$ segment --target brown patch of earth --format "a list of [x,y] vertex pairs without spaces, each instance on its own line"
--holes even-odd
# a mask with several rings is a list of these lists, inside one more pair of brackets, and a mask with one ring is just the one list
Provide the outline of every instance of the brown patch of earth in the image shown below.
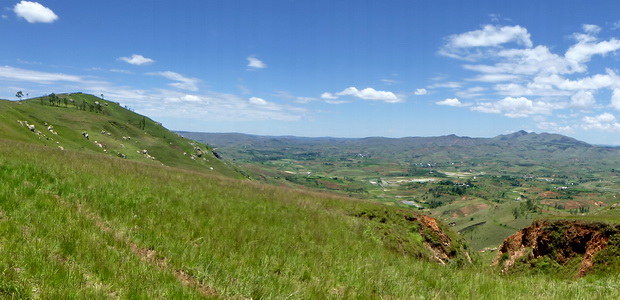
[[481,203],[479,204],[469,205],[462,208],[459,210],[464,214],[462,215],[467,216],[481,210],[487,209],[491,206],[490,205],[485,203]]

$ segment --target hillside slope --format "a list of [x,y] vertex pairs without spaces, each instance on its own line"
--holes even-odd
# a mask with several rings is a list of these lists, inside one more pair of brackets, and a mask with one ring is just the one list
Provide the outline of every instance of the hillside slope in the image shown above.
[[[213,173],[202,173],[152,164],[124,160],[94,152],[65,151],[44,145],[11,141],[0,139],[0,292],[0,298],[81,299],[126,298],[134,299],[269,298],[324,299],[331,298],[450,299],[561,298],[605,298],[609,291],[599,287],[618,286],[618,277],[562,282],[548,281],[542,276],[502,276],[468,263],[461,240],[433,219],[384,205],[314,193],[306,193],[227,178]],[[424,244],[437,246],[430,249]]]
[[500,265],[504,272],[514,271],[516,269],[532,269],[542,272],[560,272],[570,276],[583,276],[592,271],[601,273],[616,272],[620,269],[620,260],[617,256],[620,252],[620,223],[611,224],[595,221],[569,220],[537,220],[532,225],[519,231],[505,240],[498,252],[493,264]]
[[210,171],[238,178],[243,177],[235,167],[215,157],[211,148],[205,144],[186,139],[168,130],[158,123],[145,116],[133,112],[117,103],[105,100],[88,94],[76,93],[52,95],[19,102],[0,100],[0,138],[43,145],[59,149],[103,153],[125,159],[191,169],[204,172]]
[[[470,262],[469,250],[461,238],[435,219],[402,208],[327,194],[282,188],[231,178],[210,170],[212,160],[176,160],[166,152],[187,141],[156,127],[143,117],[147,127],[132,124],[131,113],[112,120],[108,115],[66,107],[48,107],[35,101],[21,103],[3,103],[0,143],[0,298],[81,299],[125,298],[132,299],[270,298],[274,299],[381,298],[400,299],[529,298],[534,295],[542,298],[603,297],[608,293],[600,286],[618,286],[619,277],[611,277],[584,286],[581,282],[548,282],[542,276],[502,277]],[[161,138],[168,141],[153,161],[142,152],[133,159],[122,159],[112,152],[128,148],[109,146],[128,134],[137,142],[133,149],[160,145]],[[95,133],[98,143],[110,143],[106,149],[94,144],[94,138],[86,139],[81,133],[87,131],[112,133]],[[37,129],[46,123],[54,128]],[[123,126],[118,121],[122,118],[128,118]],[[36,125],[33,132],[25,125]]]

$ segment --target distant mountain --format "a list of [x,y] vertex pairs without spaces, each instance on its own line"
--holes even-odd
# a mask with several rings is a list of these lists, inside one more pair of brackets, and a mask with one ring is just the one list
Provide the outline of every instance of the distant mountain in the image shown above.
[[225,155],[233,159],[251,160],[257,155],[264,159],[275,153],[286,154],[297,154],[311,153],[324,157],[348,157],[360,153],[380,158],[388,158],[400,161],[437,161],[441,162],[458,161],[470,161],[482,163],[491,160],[496,160],[509,165],[515,164],[519,165],[552,163],[557,164],[568,164],[572,161],[578,161],[582,164],[601,163],[608,158],[620,157],[620,148],[596,146],[559,134],[539,133],[519,131],[511,134],[501,135],[491,138],[475,138],[452,135],[433,137],[415,137],[393,138],[378,137],[358,138],[337,138],[323,137],[315,138],[284,136],[260,136],[235,133],[213,133],[179,132],[183,136],[212,145]]

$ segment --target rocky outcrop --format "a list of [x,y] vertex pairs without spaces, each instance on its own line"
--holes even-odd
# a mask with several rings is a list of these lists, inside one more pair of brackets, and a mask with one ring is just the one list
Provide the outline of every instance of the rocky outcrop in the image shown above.
[[459,264],[471,264],[472,260],[469,254],[464,240],[449,230],[446,225],[432,217],[404,210],[392,209],[387,210],[377,209],[366,209],[355,214],[356,217],[368,220],[367,224],[372,230],[368,232],[371,238],[380,242],[389,249],[404,255],[422,258],[442,264],[454,263]]
[[564,265],[570,260],[577,257],[581,257],[581,263],[575,276],[583,276],[594,267],[594,257],[598,252],[607,247],[610,237],[620,233],[620,224],[614,225],[596,222],[557,220],[538,220],[528,227],[507,238],[499,249],[493,265],[501,265],[503,272],[509,272],[518,261],[531,261],[543,258],[551,259],[560,265]]

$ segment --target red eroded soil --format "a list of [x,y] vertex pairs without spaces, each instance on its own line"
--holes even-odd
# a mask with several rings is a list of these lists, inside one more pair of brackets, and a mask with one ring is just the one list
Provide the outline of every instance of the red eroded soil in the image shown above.
[[[580,221],[556,220],[537,220],[531,225],[508,237],[501,246],[493,263],[495,265],[501,264],[504,272],[509,271],[518,259],[524,257],[529,260],[546,257],[556,260],[560,264],[564,264],[574,257],[581,256],[582,262],[575,276],[583,276],[593,268],[593,256],[598,252],[606,247],[610,236],[620,232],[620,226],[615,227],[601,223]],[[508,254],[507,259],[503,258],[504,254]]]

